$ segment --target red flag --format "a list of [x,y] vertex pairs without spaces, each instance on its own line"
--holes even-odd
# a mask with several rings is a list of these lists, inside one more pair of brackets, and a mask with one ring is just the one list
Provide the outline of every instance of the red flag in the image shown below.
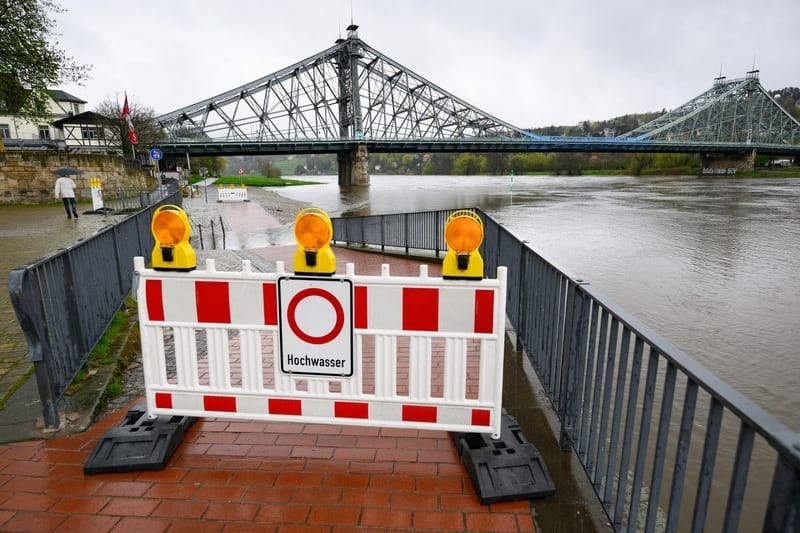
[[127,93],[125,93],[125,97],[124,106],[122,112],[122,119],[125,120],[128,128],[129,137],[131,144],[138,144],[139,140],[135,132],[130,113],[130,110],[128,102]]

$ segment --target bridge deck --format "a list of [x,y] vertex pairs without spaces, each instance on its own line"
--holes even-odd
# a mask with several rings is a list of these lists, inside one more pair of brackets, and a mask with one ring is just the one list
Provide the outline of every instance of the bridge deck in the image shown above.
[[519,152],[572,152],[635,153],[749,153],[755,150],[760,154],[800,156],[800,145],[744,144],[689,142],[685,143],[641,140],[618,140],[595,137],[581,138],[567,138],[563,140],[416,140],[321,140],[243,141],[167,142],[158,146],[168,156],[204,156],[307,154],[349,152],[355,150],[360,145],[365,145],[369,153],[498,152],[510,153]]

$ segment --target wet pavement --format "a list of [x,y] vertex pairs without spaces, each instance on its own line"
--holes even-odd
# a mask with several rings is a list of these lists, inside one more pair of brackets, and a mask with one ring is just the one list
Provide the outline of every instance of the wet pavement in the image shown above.
[[[121,421],[127,409],[142,398],[117,409],[83,434],[0,445],[0,531],[280,531],[334,532],[355,531],[525,531],[602,531],[604,526],[602,513],[592,501],[590,488],[580,483],[575,461],[560,451],[546,415],[550,411],[522,355],[507,348],[504,404],[518,418],[528,439],[541,450],[556,482],[557,495],[546,499],[481,506],[451,439],[445,432],[202,419],[196,422],[164,471],[138,472],[84,476],[82,467],[101,435]],[[296,205],[275,217],[257,202],[224,205],[193,199],[184,204],[191,218],[222,216],[238,243],[253,243],[245,251],[198,254],[200,258],[215,255],[218,270],[236,270],[242,258],[251,259],[259,270],[272,270],[276,260],[291,265],[294,245],[267,246],[268,242],[284,243],[291,234],[285,223],[293,218]],[[344,271],[345,263],[352,261],[358,274],[378,274],[382,263],[389,263],[393,275],[416,275],[420,261],[337,247],[337,271]],[[437,263],[428,266],[432,277],[441,274]],[[16,352],[24,358],[24,340]]]
[[[6,406],[0,412],[0,443],[10,439],[27,438],[34,434],[36,417],[41,415],[34,379],[31,378],[32,366],[27,360],[27,344],[11,304],[7,287],[9,272],[13,269],[55,252],[59,249],[91,235],[100,229],[118,220],[119,216],[109,215],[82,215],[77,219],[67,219],[62,203],[46,205],[0,205],[0,278],[3,282],[3,288],[0,292],[0,407]],[[80,203],[78,207],[80,213],[90,209],[90,204]]]

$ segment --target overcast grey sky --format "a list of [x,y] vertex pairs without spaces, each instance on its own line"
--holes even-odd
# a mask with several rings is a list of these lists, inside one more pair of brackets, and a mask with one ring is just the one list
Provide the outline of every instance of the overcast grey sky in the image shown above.
[[[719,71],[730,78],[743,77],[755,61],[767,90],[800,85],[800,0],[625,0],[621,1],[559,0],[458,0],[352,0],[354,20],[363,41],[448,91],[491,114],[520,127],[573,124],[583,120],[599,120],[623,114],[674,108],[708,88]],[[88,101],[89,108],[126,90],[130,98],[163,114],[281,69],[330,46],[351,20],[351,0],[138,0],[61,0],[68,11],[56,17],[61,46],[79,62],[94,65],[86,86],[63,86],[65,90]]]

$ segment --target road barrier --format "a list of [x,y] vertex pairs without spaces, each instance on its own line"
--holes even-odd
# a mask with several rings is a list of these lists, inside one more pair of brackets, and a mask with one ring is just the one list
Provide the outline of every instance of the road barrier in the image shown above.
[[186,273],[147,270],[141,256],[135,262],[148,413],[158,415],[202,416],[427,429],[500,434],[504,341],[506,268],[497,268],[497,279],[470,281],[428,277],[426,265],[421,267],[419,277],[392,277],[386,264],[380,276],[356,275],[351,263],[343,276],[318,277],[287,275],[280,261],[276,273],[254,273],[246,260],[240,272],[218,272],[210,259],[205,270]]
[[220,186],[218,189],[218,202],[235,201],[249,201],[248,198],[247,190],[245,187],[237,188],[224,188]]
[[87,361],[89,354],[130,292],[133,274],[133,257],[149,253],[153,246],[150,224],[152,212],[162,204],[181,203],[181,198],[176,186],[160,187],[151,194],[145,193],[140,198],[158,199],[155,203],[96,233],[52,255],[10,271],[8,285],[11,300],[29,347],[29,360],[33,362],[42,405],[45,425],[52,428],[60,426],[58,404],[75,375]]

